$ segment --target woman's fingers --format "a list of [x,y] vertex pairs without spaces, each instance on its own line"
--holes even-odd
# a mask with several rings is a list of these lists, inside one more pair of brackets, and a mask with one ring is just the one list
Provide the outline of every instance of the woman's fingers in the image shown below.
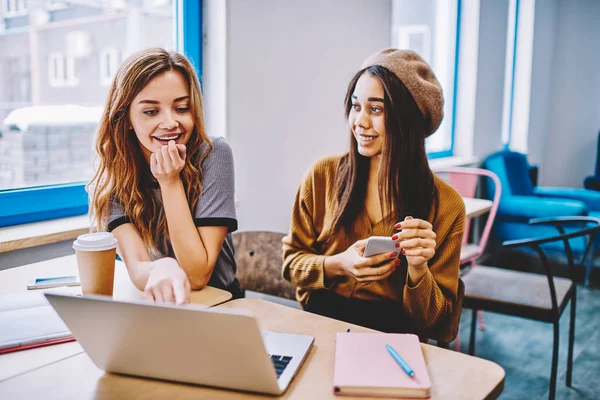
[[152,293],[155,302],[164,302],[163,296],[161,291],[158,287],[154,286],[150,288],[150,292]]
[[385,279],[391,275],[395,271],[397,267],[400,263],[400,260],[394,259],[380,266],[376,267],[357,269],[354,274],[355,279],[360,282],[364,282],[381,280]]
[[404,254],[407,258],[410,257],[422,257],[427,259],[428,260],[433,257],[434,253],[435,255],[435,250],[432,248],[425,248],[421,247],[421,248],[406,249],[404,250]]
[[163,171],[162,155],[160,151],[154,153],[152,153],[150,158],[151,170],[155,175],[157,174],[161,174]]
[[189,303],[189,298],[190,292],[189,285],[185,285],[185,281],[175,281],[173,287],[174,300],[176,304],[184,304]]
[[152,293],[149,289],[146,289],[144,292],[144,296],[146,300],[151,301],[155,301],[155,299]]
[[425,238],[433,239],[435,240],[437,236],[432,230],[428,229],[404,229],[391,237],[394,240],[401,240],[418,237]]
[[399,247],[405,250],[415,248],[435,248],[436,244],[435,240],[431,239],[426,239],[417,237],[417,238],[403,240],[399,242]]
[[169,141],[167,146],[167,152],[169,156],[169,159],[171,163],[174,167],[178,166],[182,161],[182,160],[179,154],[179,151],[174,141]]
[[393,227],[396,229],[403,229],[401,230],[410,229],[432,229],[432,225],[427,221],[420,219],[406,219],[406,220],[398,223]]
[[185,145],[181,144],[176,144],[176,147],[178,151],[180,158],[185,161],[186,157],[186,154],[187,150]]
[[169,302],[173,303],[175,302],[175,298],[172,283],[170,282],[164,282],[161,286],[160,290],[162,295],[163,301],[164,302]]
[[160,150],[162,158],[163,166],[165,170],[169,169],[167,167],[172,164],[171,157],[169,153],[169,145],[163,145]]
[[385,253],[365,258],[363,258],[363,261],[356,264],[357,268],[367,268],[365,267],[371,268],[376,265],[380,264],[393,259],[397,258],[397,254],[394,252],[388,252],[390,253]]

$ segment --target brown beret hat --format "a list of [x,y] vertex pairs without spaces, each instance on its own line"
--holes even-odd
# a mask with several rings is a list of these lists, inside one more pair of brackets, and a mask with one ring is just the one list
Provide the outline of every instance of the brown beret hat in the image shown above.
[[411,94],[420,110],[426,122],[429,126],[429,130],[424,137],[428,137],[436,131],[441,123],[444,114],[443,110],[444,100],[442,88],[429,65],[416,53],[410,50],[401,50],[389,48],[371,55],[364,61],[361,69],[377,65],[386,68],[396,75],[406,87]]

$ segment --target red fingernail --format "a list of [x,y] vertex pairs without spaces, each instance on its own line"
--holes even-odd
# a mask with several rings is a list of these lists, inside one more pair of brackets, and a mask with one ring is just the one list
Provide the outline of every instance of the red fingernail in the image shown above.
[[397,254],[394,252],[393,252],[389,254],[390,256],[390,258],[395,258]]
[[400,247],[400,243],[395,243],[395,247],[398,248]]
[[398,259],[395,260],[395,265],[400,265],[400,260]]
[[396,229],[400,229],[401,227],[401,223],[397,223],[394,227]]
[[391,239],[393,240],[397,240],[398,239],[398,235],[394,235],[394,237],[393,235]]
[[404,254],[406,253],[404,248],[403,250],[402,248],[401,253]]

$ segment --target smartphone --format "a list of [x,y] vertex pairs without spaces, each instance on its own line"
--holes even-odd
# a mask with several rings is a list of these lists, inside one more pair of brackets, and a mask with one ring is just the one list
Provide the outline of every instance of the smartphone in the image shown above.
[[27,286],[27,290],[43,289],[59,287],[66,286],[76,286],[80,285],[80,283],[76,276],[64,276],[62,277],[58,277],[38,278],[30,280]]
[[392,240],[391,237],[383,236],[371,236],[368,240],[363,256],[364,257],[369,257],[385,253],[396,253],[396,258],[400,253],[401,249],[395,247],[396,241]]

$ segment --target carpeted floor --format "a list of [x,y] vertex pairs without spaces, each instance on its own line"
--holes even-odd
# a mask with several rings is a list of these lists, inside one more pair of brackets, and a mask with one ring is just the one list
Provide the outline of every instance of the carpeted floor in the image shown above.
[[[553,329],[551,324],[486,312],[484,314],[485,330],[477,330],[476,337],[475,355],[495,362],[503,367],[506,373],[505,387],[500,399],[547,399],[548,395],[553,343]],[[600,399],[600,386],[597,381],[600,377],[600,290],[599,286],[587,288],[580,285],[577,289],[577,303],[574,354],[573,384],[571,389],[566,386],[566,372],[570,306],[567,307],[560,320],[560,343],[556,399]],[[471,310],[464,310],[461,319],[460,337],[461,351],[466,353],[468,349],[471,315]]]

